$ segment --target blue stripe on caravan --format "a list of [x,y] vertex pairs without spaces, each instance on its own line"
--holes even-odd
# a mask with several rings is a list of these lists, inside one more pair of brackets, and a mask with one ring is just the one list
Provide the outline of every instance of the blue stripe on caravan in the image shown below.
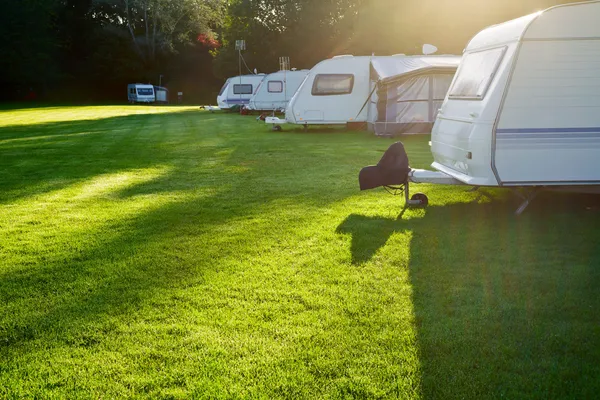
[[498,129],[496,131],[498,139],[502,140],[507,139],[536,139],[540,140],[547,139],[553,140],[560,139],[600,139],[600,127],[594,127],[592,128],[533,128],[511,129]]
[[504,129],[497,129],[497,133],[503,134],[520,133],[600,133],[600,127],[589,127],[587,128],[526,128]]
[[249,101],[249,99],[226,99],[225,101],[229,103],[248,103]]

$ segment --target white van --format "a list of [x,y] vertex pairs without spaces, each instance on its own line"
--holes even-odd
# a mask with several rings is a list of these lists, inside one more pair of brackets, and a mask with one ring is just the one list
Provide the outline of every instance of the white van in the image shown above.
[[154,86],[150,84],[141,84],[138,83],[134,84],[128,84],[128,100],[130,104],[137,103],[151,103],[155,102],[155,95]]

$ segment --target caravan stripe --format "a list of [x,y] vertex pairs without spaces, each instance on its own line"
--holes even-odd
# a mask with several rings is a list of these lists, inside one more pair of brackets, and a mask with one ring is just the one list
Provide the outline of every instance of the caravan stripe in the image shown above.
[[230,103],[248,103],[249,101],[249,99],[226,99],[225,102]]
[[503,129],[497,129],[497,133],[503,134],[526,133],[600,133],[600,127],[589,127],[583,128],[525,128]]
[[521,139],[551,140],[555,141],[559,139],[600,139],[600,127],[596,127],[592,128],[534,128],[512,129],[497,129],[496,133],[499,140]]

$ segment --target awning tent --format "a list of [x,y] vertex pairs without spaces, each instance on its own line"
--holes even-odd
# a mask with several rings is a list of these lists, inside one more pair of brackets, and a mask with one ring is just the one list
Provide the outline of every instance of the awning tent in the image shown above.
[[168,90],[166,87],[158,86],[155,85],[154,87],[156,102],[164,103],[168,103]]
[[431,131],[438,110],[441,106],[460,62],[460,56],[399,56],[398,57],[376,58],[371,61],[371,80],[374,92],[371,97],[369,111],[369,126],[377,135],[390,136],[403,133],[427,133]]

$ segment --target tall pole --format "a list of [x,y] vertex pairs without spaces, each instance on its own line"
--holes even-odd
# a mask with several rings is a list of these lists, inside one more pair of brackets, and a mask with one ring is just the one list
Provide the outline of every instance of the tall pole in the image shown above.
[[241,47],[243,46],[239,46],[238,49],[238,56],[239,70],[240,90],[240,114],[242,114],[242,106],[243,108],[242,101],[242,89],[241,91],[242,85],[241,87],[242,83],[241,64]]
[[243,94],[241,84],[242,86],[242,79],[241,66],[242,60],[241,51],[246,49],[245,48],[245,41],[243,40],[236,40],[236,48],[238,51],[238,63],[239,71],[240,91],[239,95],[240,99],[240,114],[242,114],[242,98]]

